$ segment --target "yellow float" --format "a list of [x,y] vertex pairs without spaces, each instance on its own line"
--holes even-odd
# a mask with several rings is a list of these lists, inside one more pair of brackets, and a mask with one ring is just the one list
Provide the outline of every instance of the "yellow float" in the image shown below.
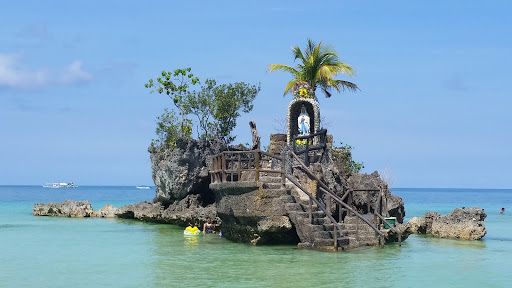
[[194,227],[188,226],[184,231],[184,235],[193,236],[198,235],[200,234],[200,230],[195,226]]

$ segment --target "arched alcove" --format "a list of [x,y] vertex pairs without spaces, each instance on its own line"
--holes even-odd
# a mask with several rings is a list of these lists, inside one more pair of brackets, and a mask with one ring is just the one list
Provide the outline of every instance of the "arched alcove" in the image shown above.
[[310,117],[310,134],[316,133],[320,128],[320,117],[319,106],[317,101],[313,99],[297,97],[291,101],[288,107],[287,116],[287,144],[291,146],[293,137],[299,134],[297,120],[301,112],[301,107],[304,106],[306,110]]

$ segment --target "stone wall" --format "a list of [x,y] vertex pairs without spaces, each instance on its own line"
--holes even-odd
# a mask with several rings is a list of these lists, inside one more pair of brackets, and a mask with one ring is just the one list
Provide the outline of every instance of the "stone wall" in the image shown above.
[[272,154],[279,155],[281,151],[281,147],[287,145],[287,135],[285,134],[271,134],[270,137],[270,153]]

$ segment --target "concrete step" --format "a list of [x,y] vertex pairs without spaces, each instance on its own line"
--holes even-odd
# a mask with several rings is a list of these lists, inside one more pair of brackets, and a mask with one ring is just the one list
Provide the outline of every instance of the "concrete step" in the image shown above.
[[[321,211],[314,211],[310,214],[312,214],[313,221],[315,219],[321,219],[325,218],[325,213],[324,213]],[[309,212],[304,208],[303,207],[304,212],[300,212],[298,215],[303,218],[309,218]],[[320,224],[324,224],[322,223],[317,223]]]
[[289,195],[288,191],[289,190],[280,188],[274,189],[275,188],[270,188],[268,189],[264,189],[266,190],[264,191],[270,195]]
[[324,231],[324,226],[322,225],[306,224],[303,225],[307,225],[309,226],[308,228],[313,232],[317,232]]
[[359,247],[359,243],[355,238],[351,237],[344,237],[340,239],[338,239],[338,245],[341,250],[346,250]]
[[330,221],[328,219],[324,218],[313,218],[313,224],[321,225],[330,223]]
[[333,239],[329,239],[317,238],[315,239],[314,240],[313,245],[316,249],[317,248],[328,246],[333,247],[334,245],[334,241]]
[[285,209],[290,212],[290,211],[303,212],[305,212],[304,211],[301,204],[296,203],[285,203]]
[[357,240],[360,246],[365,246],[363,245],[370,246],[375,246],[379,244],[379,242],[378,238],[370,239],[371,238],[366,238],[360,239],[362,238],[357,238]]
[[375,232],[370,226],[365,223],[355,224],[349,224],[343,223],[345,224],[341,224],[343,229],[347,231],[354,231],[359,230],[359,232],[370,232],[375,233]]
[[[334,240],[316,240],[312,244],[311,242],[301,243],[298,244],[298,248],[311,249],[326,251],[336,251],[336,248],[334,246]],[[359,243],[356,239],[349,237],[338,238],[338,251],[342,250],[346,250],[359,247]]]
[[280,196],[280,200],[284,202],[285,203],[294,203],[295,205],[295,201],[293,197],[289,195],[285,194]]
[[283,186],[279,183],[263,183],[262,185],[263,189],[281,189],[282,187]]
[[[338,247],[349,246],[353,245],[358,243],[358,242],[355,238],[349,237],[342,237],[337,239],[338,243]],[[334,246],[334,240],[332,239],[315,239],[313,244],[315,245],[313,246]]]
[[[344,220],[345,225],[346,224],[365,223],[365,222],[356,216],[346,216]],[[370,222],[375,224],[375,218],[373,214],[364,214],[363,217],[364,218]],[[366,224],[365,224],[363,225],[368,225]]]
[[272,176],[268,175],[270,176],[260,176],[259,180],[263,183],[277,183],[281,184],[282,179],[281,176]]
[[[323,239],[334,239],[334,231],[314,231],[313,234],[314,238]],[[338,234],[337,236],[338,238],[346,236],[349,234],[344,231],[342,231],[341,236],[339,232],[337,232]]]

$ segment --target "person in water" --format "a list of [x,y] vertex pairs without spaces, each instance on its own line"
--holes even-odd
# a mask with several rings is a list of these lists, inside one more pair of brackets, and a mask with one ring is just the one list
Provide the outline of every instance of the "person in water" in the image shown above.
[[203,229],[203,234],[210,233],[214,234],[215,232],[215,224],[212,223],[211,218],[207,218],[207,222],[204,224]]
[[505,208],[502,208],[500,212],[499,213],[499,214],[503,214],[505,210]]

